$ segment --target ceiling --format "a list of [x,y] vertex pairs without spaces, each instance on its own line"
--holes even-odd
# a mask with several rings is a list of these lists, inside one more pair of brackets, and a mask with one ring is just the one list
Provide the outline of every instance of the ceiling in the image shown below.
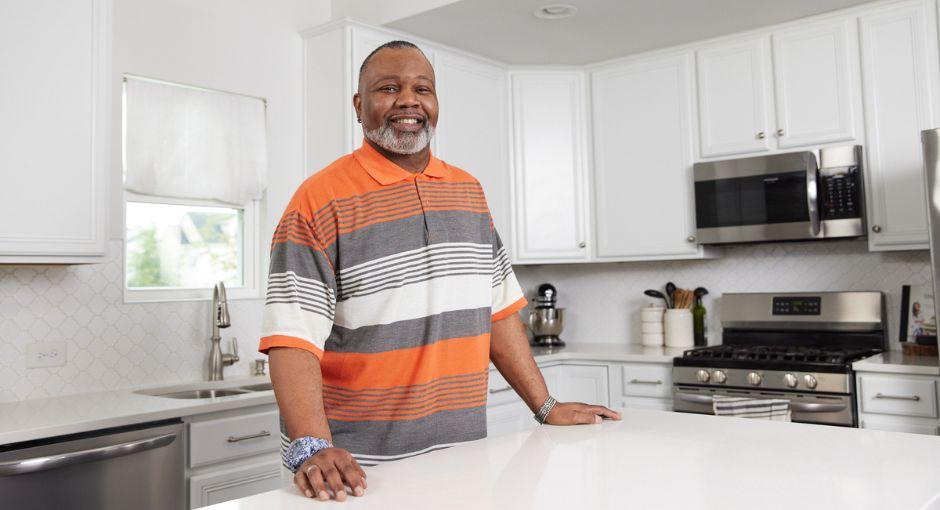
[[[797,19],[846,7],[867,3],[871,0],[461,0],[390,22],[386,26],[511,64],[546,65],[567,65],[586,64],[654,49],[667,47]],[[544,5],[561,2],[576,6],[579,11],[575,17],[559,20],[537,19],[532,12]]]

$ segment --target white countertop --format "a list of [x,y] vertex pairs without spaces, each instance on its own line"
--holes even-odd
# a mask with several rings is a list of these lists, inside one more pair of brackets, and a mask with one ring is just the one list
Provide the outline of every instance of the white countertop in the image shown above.
[[916,356],[905,356],[901,351],[889,351],[852,363],[853,370],[860,372],[874,372],[913,375],[930,375],[935,376],[940,375],[940,359],[934,357]]
[[935,437],[846,428],[632,409],[623,411],[623,421],[573,427],[542,426],[532,431],[486,439],[367,470],[369,487],[365,496],[340,503],[307,500],[291,487],[208,507],[214,510],[288,510],[326,507],[356,509],[557,509],[688,508],[725,510],[731,508],[794,509],[940,509],[940,441]]
[[[273,391],[256,392],[212,399],[175,399],[137,394],[133,388],[103,392],[89,393],[5,403],[0,403],[0,445],[102,429],[266,404],[275,402]],[[671,363],[674,356],[681,355],[682,349],[651,348],[629,344],[571,343],[560,349],[534,348],[533,352],[539,364],[567,360],[580,360]],[[209,383],[204,381],[187,383],[165,389],[185,389],[193,387],[234,387],[270,381],[267,377],[230,377],[224,381]]]

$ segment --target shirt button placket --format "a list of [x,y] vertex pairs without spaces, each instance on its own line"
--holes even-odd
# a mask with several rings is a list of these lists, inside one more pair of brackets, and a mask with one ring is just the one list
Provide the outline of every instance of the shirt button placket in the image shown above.
[[419,181],[419,176],[416,176],[414,180],[416,194],[421,207],[424,227],[424,231],[425,245],[429,245],[433,239],[430,230],[428,219],[427,211],[430,204],[429,200],[422,195],[420,182]]

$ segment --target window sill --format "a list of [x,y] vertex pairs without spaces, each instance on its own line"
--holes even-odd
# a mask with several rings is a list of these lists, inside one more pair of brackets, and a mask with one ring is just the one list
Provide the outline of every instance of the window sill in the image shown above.
[[[144,303],[167,302],[200,301],[210,301],[212,297],[212,289],[164,289],[130,289],[124,288],[124,303]],[[227,300],[261,300],[263,296],[259,289],[240,287],[226,287]]]

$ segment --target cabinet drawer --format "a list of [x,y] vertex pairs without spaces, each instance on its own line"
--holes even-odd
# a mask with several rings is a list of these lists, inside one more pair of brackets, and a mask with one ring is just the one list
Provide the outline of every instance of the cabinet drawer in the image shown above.
[[863,418],[860,423],[860,427],[864,429],[918,434],[927,435],[940,435],[940,429],[937,425],[918,422],[910,422],[910,423]]
[[622,366],[622,381],[621,390],[623,395],[632,396],[664,398],[671,398],[671,377],[672,369],[671,365],[647,364],[631,364]]
[[861,409],[865,413],[876,413],[933,418],[937,417],[937,402],[935,381],[926,379],[892,377],[888,378],[871,376],[859,376]]
[[279,421],[277,411],[268,411],[194,423],[190,423],[190,466],[194,467],[265,452],[279,450],[280,444]]
[[493,406],[521,400],[516,393],[502,375],[496,370],[491,370],[489,374],[487,402],[487,406]]

